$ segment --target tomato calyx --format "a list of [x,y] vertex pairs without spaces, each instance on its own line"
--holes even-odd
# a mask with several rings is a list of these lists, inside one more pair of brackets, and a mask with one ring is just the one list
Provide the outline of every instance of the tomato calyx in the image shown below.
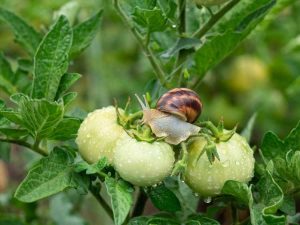
[[216,144],[221,142],[225,142],[229,141],[236,131],[236,127],[235,127],[231,130],[225,130],[224,127],[224,123],[222,119],[221,119],[217,127],[210,121],[198,122],[200,123],[196,124],[203,128],[197,136],[205,138],[207,142],[203,150],[199,155],[196,161],[198,161],[205,152],[207,156],[210,163],[211,165],[217,158],[220,162],[220,158],[218,153],[217,150]]
[[117,120],[118,124],[122,126],[125,131],[130,137],[134,138],[139,141],[144,141],[150,143],[163,140],[163,138],[157,138],[152,132],[150,127],[142,122],[143,112],[142,110],[133,113],[129,113],[130,98],[128,98],[128,100],[124,109],[124,113],[121,114],[118,107],[117,101],[115,99],[115,107],[117,115]]
[[187,149],[186,144],[187,143],[183,142],[179,145],[181,146],[181,150],[180,154],[179,159],[175,164],[171,174],[171,176],[181,176],[185,171],[187,166],[188,160],[188,153]]

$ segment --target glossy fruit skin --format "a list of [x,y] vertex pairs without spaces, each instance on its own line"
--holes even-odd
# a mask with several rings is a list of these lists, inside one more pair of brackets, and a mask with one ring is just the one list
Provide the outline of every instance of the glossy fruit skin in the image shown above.
[[227,180],[234,180],[242,182],[248,182],[253,177],[254,169],[254,162],[253,151],[243,137],[238,134],[234,134],[229,141],[217,143],[216,145],[220,160],[216,159],[211,165],[205,153],[201,156],[198,162],[197,161],[198,155],[203,149],[207,141],[201,137],[194,140],[189,144],[188,150],[189,152],[188,163],[184,178],[186,183],[190,186],[191,189],[200,195],[206,197],[216,196],[216,195],[220,194],[222,187]]
[[123,179],[137,186],[149,186],[154,185],[160,182],[167,176],[171,173],[175,160],[174,153],[171,146],[164,142],[158,142],[150,143],[136,140],[125,134],[118,140],[115,148],[114,161],[114,166],[117,171]]
[[195,0],[195,3],[199,5],[207,6],[218,5],[222,4],[230,0]]
[[[121,135],[125,133],[124,129],[117,122],[117,118],[116,109],[112,106],[108,106],[94,111],[88,114],[82,123],[78,131],[78,135],[76,141],[81,155],[87,162],[92,163],[96,163],[99,159],[103,157],[107,157],[109,163],[112,163],[115,145],[118,139]],[[122,110],[119,111],[123,112]]]

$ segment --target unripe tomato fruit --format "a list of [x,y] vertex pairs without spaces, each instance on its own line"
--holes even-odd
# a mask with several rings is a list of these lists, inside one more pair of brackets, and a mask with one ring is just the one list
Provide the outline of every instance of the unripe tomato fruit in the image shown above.
[[237,92],[244,93],[259,88],[265,89],[268,84],[269,78],[269,73],[267,65],[263,63],[260,59],[252,56],[246,55],[237,57],[234,61],[229,67],[227,72],[227,76],[225,81],[225,85],[233,92]]
[[[125,133],[124,129],[117,123],[117,116],[115,108],[113,106],[109,106],[104,108],[98,109],[88,114],[88,115],[82,123],[78,131],[78,135],[76,141],[81,155],[87,162],[92,163],[96,163],[99,159],[103,157],[107,157],[109,163],[112,163],[113,155],[114,148],[117,140],[121,134]],[[119,111],[123,112],[122,110]]]
[[194,191],[202,196],[207,197],[214,196],[220,194],[222,187],[227,180],[233,180],[243,182],[247,182],[252,178],[254,170],[254,162],[253,151],[243,137],[235,133],[227,142],[216,143],[217,151],[220,158],[220,162],[217,158],[211,165],[206,154],[203,154],[197,162],[198,156],[203,150],[207,142],[205,138],[200,137],[194,140],[192,140],[188,147],[189,154],[188,159],[188,163],[184,178],[189,187]]
[[173,166],[175,160],[174,153],[171,146],[164,142],[158,142],[150,143],[142,141],[138,141],[125,134],[118,140],[115,148],[114,161],[114,166],[115,168],[123,179],[135,185],[140,186],[148,186],[156,184],[163,180],[167,176],[171,173]]
[[199,5],[207,6],[218,5],[222,4],[230,0],[195,0],[195,3]]

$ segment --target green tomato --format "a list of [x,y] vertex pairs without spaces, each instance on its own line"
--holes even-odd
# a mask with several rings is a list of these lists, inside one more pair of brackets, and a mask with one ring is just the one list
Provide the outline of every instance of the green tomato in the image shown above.
[[227,72],[227,76],[225,81],[225,85],[233,92],[245,93],[255,89],[255,90],[260,89],[265,89],[268,85],[270,76],[267,65],[262,61],[258,58],[248,55],[245,55],[237,57],[229,67]]
[[197,161],[199,155],[203,150],[207,142],[206,139],[201,137],[194,140],[189,144],[188,149],[189,153],[187,166],[184,177],[185,181],[191,188],[194,191],[202,196],[207,197],[214,196],[220,194],[222,187],[227,180],[233,180],[243,182],[248,182],[253,177],[254,169],[254,162],[253,151],[243,137],[235,133],[228,142],[221,142],[216,144],[217,151],[221,160],[216,159],[211,165],[206,154],[202,154],[199,160]]
[[[113,106],[109,106],[101,109],[98,109],[88,114],[87,118],[83,121],[78,131],[78,135],[76,141],[81,155],[87,162],[92,163],[96,163],[99,159],[103,157],[107,157],[109,163],[112,163],[113,155],[114,148],[117,141],[121,134],[125,133],[124,129],[117,123],[117,116],[115,108]],[[123,112],[122,110],[119,111]]]
[[174,153],[171,146],[169,144],[162,142],[158,142],[150,143],[136,140],[125,134],[118,140],[115,148],[114,161],[114,166],[115,168],[123,179],[135,185],[140,186],[147,186],[154,185],[160,182],[167,176],[171,173],[175,160]]
[[218,5],[222,4],[230,0],[195,0],[195,3],[199,5],[207,6]]

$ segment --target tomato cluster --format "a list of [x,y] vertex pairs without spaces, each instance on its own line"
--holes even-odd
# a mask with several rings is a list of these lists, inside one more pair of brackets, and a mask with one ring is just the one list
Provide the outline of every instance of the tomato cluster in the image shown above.
[[[88,163],[95,163],[102,157],[106,157],[110,163],[123,179],[137,186],[149,186],[154,185],[162,181],[171,174],[177,161],[183,160],[175,158],[174,146],[165,142],[162,138],[150,141],[142,140],[131,135],[120,123],[118,119],[118,112],[122,114],[125,112],[121,109],[117,110],[112,106],[96,110],[88,115],[81,125],[76,141],[81,155]],[[191,137],[185,141],[187,153],[185,169],[181,176],[193,190],[203,196],[213,196],[219,194],[224,184],[228,180],[235,180],[243,182],[248,182],[253,176],[254,163],[253,152],[244,138],[235,132],[228,140],[224,141],[216,140],[212,137],[211,141],[205,136]],[[206,154],[202,154],[210,142],[213,142],[217,152],[217,157],[212,163],[209,159]]]

